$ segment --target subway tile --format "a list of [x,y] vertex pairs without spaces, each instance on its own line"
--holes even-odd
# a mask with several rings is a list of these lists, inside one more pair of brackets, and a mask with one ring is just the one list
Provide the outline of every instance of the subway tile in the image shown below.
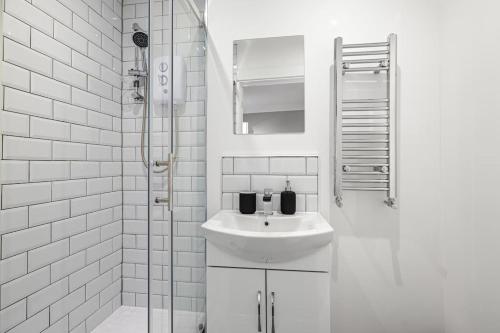
[[310,194],[306,195],[306,211],[309,212],[314,212],[318,211],[318,196],[316,195],[308,195]]
[[13,232],[19,230],[24,229],[28,227],[28,207],[18,207],[20,208],[4,209],[0,210],[0,221],[1,219],[0,228],[0,235]]
[[[0,288],[1,291],[0,302],[2,309],[49,285],[50,283],[50,268],[45,267],[2,285]],[[23,331],[27,333],[31,331]]]
[[100,208],[100,197],[99,195],[95,195],[93,196],[89,196],[80,198],[72,199],[71,202],[71,214],[72,216],[76,216],[88,213],[94,211],[95,211]]
[[33,73],[31,75],[31,92],[49,98],[59,100],[65,102],[71,102],[71,89],[69,85],[60,82],[40,75]]
[[[68,332],[68,316],[66,316],[64,317],[55,323],[51,324],[51,326],[42,332],[40,333],[64,333]],[[76,332],[71,332],[74,333],[78,333]]]
[[104,67],[102,67],[101,72],[101,80],[108,83],[112,85],[116,88],[118,88],[117,93],[121,98],[122,77],[121,75]]
[[10,111],[49,118],[53,117],[52,116],[52,101],[46,98],[17,90],[8,88],[5,88],[4,91],[5,95],[4,100],[4,109]]
[[89,15],[89,23],[108,37],[113,38],[113,26],[96,13],[90,10]]
[[7,259],[0,260],[0,285],[13,280],[27,274],[27,253],[21,253],[21,254],[7,258]]
[[84,144],[65,142],[53,142],[53,160],[86,160],[86,145]]
[[122,196],[121,191],[119,191],[115,192],[105,193],[101,195],[101,208],[107,208],[117,206],[122,204]]
[[[109,38],[103,35],[103,40],[102,49],[113,56],[114,57],[118,59],[122,59],[122,48],[111,39],[113,38]],[[111,68],[115,67],[114,66],[113,64]]]
[[269,158],[265,157],[251,157],[247,158],[241,157],[234,157],[234,174],[267,174],[269,171]]
[[77,69],[83,72],[96,77],[99,77],[100,73],[100,64],[91,59],[87,57],[86,56],[74,51],[72,51],[72,66]]
[[5,135],[24,136],[29,136],[29,116],[11,112],[2,111],[0,115],[0,119],[2,126],[1,133]]
[[30,181],[33,182],[52,181],[70,179],[70,162],[48,161],[30,161]]
[[[120,15],[117,14],[113,11],[111,3],[107,5],[109,6],[103,5],[102,8],[102,16],[105,20],[106,21],[113,25],[114,27],[120,31],[122,30],[122,21]],[[120,7],[120,11],[121,13],[121,9]]]
[[31,117],[30,126],[30,136],[34,138],[48,139],[66,141],[70,139],[70,126],[68,123],[35,117]]
[[71,140],[75,142],[92,143],[96,144],[99,143],[99,130],[97,129],[85,126],[75,125],[71,125]]
[[[88,111],[88,125],[94,127],[111,130],[113,127],[113,119],[111,116],[107,115],[97,112],[92,111]],[[120,132],[116,134],[120,135]],[[101,131],[101,135],[102,137],[102,133]]]
[[52,153],[52,149],[50,141],[44,140],[23,138],[17,137],[8,136],[4,136],[3,143],[3,158],[6,159],[29,160],[50,160]]
[[27,301],[27,313],[28,317],[33,315],[64,297],[68,294],[68,278],[56,282],[52,284],[47,287],[40,290],[32,295],[28,296]]
[[46,13],[53,18],[64,24],[69,27],[73,26],[72,25],[72,15],[71,11],[55,0],[32,0],[32,4],[40,9]]
[[97,45],[101,45],[101,32],[76,15],[73,15],[73,30],[77,32],[83,36],[90,41]]
[[86,266],[82,269],[76,272],[71,274],[69,278],[70,292],[84,285],[99,275],[99,263],[97,262]]
[[49,308],[43,310],[29,318],[26,321],[9,331],[9,333],[15,333],[36,332],[40,332],[49,326]]
[[3,35],[15,41],[25,45],[29,47],[30,45],[30,28],[28,25],[4,12],[3,13]]
[[2,185],[16,183],[24,183],[29,181],[29,161],[16,161],[4,160],[0,162],[0,181]]
[[95,279],[91,281],[86,284],[86,298],[88,299],[96,295],[106,287],[110,285],[113,282],[112,277],[112,271],[109,271],[103,274],[102,274]]
[[291,185],[295,192],[304,193],[309,193],[311,194],[318,193],[318,188],[317,177],[315,176],[291,176],[287,178],[290,180]]
[[84,288],[80,288],[66,296],[50,306],[50,320],[51,324],[56,322],[81,304],[83,304],[85,300],[85,292]]
[[72,123],[83,124],[87,124],[87,110],[73,105],[60,102],[54,100],[54,119]]
[[84,196],[86,195],[86,183],[85,178],[81,180],[73,180],[53,182],[52,185],[52,200],[56,201]]
[[307,175],[317,175],[318,173],[318,158],[316,157],[307,157]]
[[10,329],[16,326],[26,320],[26,299],[24,299],[0,311],[0,332],[6,332]]
[[122,223],[121,221],[117,221],[110,224],[106,225],[101,228],[101,240],[104,240],[112,238],[122,233]]
[[100,134],[100,143],[104,145],[115,146],[120,146],[121,144],[121,133],[112,131],[101,131]]
[[37,205],[33,205],[29,207],[29,226],[31,227],[40,225],[63,219],[68,218],[70,214],[70,208],[69,201],[60,201]]
[[22,206],[30,205],[47,202],[51,201],[51,183],[31,183],[27,184],[20,184],[2,185],[2,209],[17,207]]
[[108,53],[104,51],[104,50],[97,46],[92,43],[89,43],[88,52],[88,56],[93,60],[104,66],[109,67],[107,68],[112,68],[113,62],[111,54]]
[[303,157],[270,157],[270,174],[291,175],[306,175],[306,159]]
[[87,108],[93,110],[100,111],[100,98],[96,95],[90,93],[73,87],[71,90],[72,96],[72,104],[85,108]]
[[11,0],[5,0],[5,11],[11,15],[34,27],[43,32],[49,35],[53,35],[53,26],[54,22],[51,17],[29,3],[25,1]]
[[223,191],[226,192],[236,192],[249,191],[250,189],[250,176],[248,175],[224,175],[222,180],[223,184]]
[[233,174],[234,162],[234,158],[232,157],[223,157],[222,160],[222,173],[225,174]]
[[112,99],[112,86],[102,81],[91,76],[89,76],[88,81],[88,91],[94,94],[104,97],[108,99]]
[[82,72],[64,64],[54,61],[53,68],[53,75],[54,79],[55,79],[70,85],[76,87],[83,89],[87,89],[87,75]]
[[107,178],[102,178],[88,179],[87,182],[87,193],[90,195],[103,193],[112,191],[113,183],[113,179],[109,177]]
[[66,257],[69,255],[69,239],[64,239],[30,251],[28,253],[28,271],[30,272],[42,267],[46,266],[50,264]]
[[[70,312],[68,319],[68,328],[72,329],[81,323],[93,313],[95,313],[99,308],[99,297],[97,296],[90,299],[86,302],[81,305],[74,310]],[[89,333],[90,332],[89,327],[87,327]]]
[[88,20],[88,11],[89,11],[88,7],[85,3],[80,0],[58,0],[59,2],[76,14],[82,18],[86,20]]
[[27,47],[12,41],[8,39],[4,39],[4,61],[8,62],[44,75],[51,76],[52,74],[52,59],[47,56],[33,50]]
[[71,49],[67,46],[60,42],[50,37],[45,34],[34,29],[32,29],[31,34],[31,48],[39,52],[48,56],[53,59],[60,61],[67,64],[71,64]]
[[55,21],[54,26],[54,38],[59,41],[77,51],[83,54],[87,54],[87,40],[69,28]]
[[31,228],[3,235],[2,238],[2,258],[6,258],[32,249],[50,243],[50,225],[40,226],[41,227]]
[[86,325],[87,329],[92,330],[93,330],[103,321],[109,316],[112,314],[113,310],[113,306],[111,302],[107,304],[106,304],[100,308],[95,312],[88,317],[86,321]]
[[97,162],[92,162],[84,161],[80,162],[72,161],[71,164],[71,179],[92,178],[99,177],[99,163]]
[[101,98],[101,112],[116,117],[121,117],[121,112],[122,114],[121,108],[121,104],[112,101],[104,98]]
[[285,176],[271,175],[251,175],[251,190],[256,192],[263,193],[266,188],[272,189],[275,194],[277,194],[284,190],[286,185],[286,181],[287,177]]
[[75,217],[66,219],[55,222],[52,223],[52,230],[51,228],[52,236],[52,241],[55,241],[72,236],[86,231],[86,223],[87,219],[85,215]]
[[30,76],[29,71],[20,67],[14,65],[6,62],[1,62],[3,71],[2,76],[2,83],[4,86],[8,86],[13,88],[22,90],[29,91],[30,87]]
[[87,160],[92,161],[112,161],[112,147],[108,146],[96,145],[87,145]]
[[90,213],[87,216],[87,227],[89,230],[92,229],[111,223],[113,220],[113,213],[112,209],[105,209],[103,210],[102,210]]
[[64,277],[68,276],[72,273],[84,268],[85,264],[85,251],[80,251],[82,252],[77,253],[66,258],[51,264],[51,279],[52,283]]

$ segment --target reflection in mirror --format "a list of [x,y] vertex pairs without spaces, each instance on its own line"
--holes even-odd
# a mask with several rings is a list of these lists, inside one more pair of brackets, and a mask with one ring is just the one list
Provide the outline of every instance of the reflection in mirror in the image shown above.
[[234,134],[241,134],[304,133],[304,36],[289,36],[281,37],[239,40],[233,42],[233,97],[234,119]]

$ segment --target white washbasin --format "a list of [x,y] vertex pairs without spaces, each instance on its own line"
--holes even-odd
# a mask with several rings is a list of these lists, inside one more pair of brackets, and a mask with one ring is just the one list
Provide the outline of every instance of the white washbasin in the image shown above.
[[297,213],[293,215],[285,215],[277,214],[266,217],[260,214],[244,215],[236,211],[221,211],[206,222],[202,226],[208,241],[232,254],[248,260],[259,262],[282,262],[296,259],[306,255],[330,243],[333,236],[333,229],[319,213]]

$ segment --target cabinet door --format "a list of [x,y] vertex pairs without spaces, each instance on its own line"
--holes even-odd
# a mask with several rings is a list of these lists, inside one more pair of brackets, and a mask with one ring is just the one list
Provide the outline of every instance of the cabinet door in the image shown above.
[[[329,275],[325,273],[282,271],[275,271],[269,270],[267,273],[267,290],[268,314],[267,318],[268,328],[267,333],[330,333],[330,300]],[[273,328],[273,302],[274,304],[274,331]]]
[[[265,319],[266,311],[265,270],[208,267],[207,272],[207,331],[213,333],[265,333],[266,329],[266,324]],[[260,317],[259,314],[259,295],[260,297]]]

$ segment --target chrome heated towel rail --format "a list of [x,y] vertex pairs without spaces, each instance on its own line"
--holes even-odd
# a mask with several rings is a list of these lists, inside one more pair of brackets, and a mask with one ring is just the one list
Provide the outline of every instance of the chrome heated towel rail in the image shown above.
[[[396,34],[389,34],[387,42],[358,44],[344,44],[341,37],[335,39],[335,59],[333,77],[335,89],[335,94],[332,103],[334,110],[334,170],[335,174],[334,189],[336,204],[342,208],[344,191],[380,191],[388,193],[385,202],[389,207],[396,208],[396,138],[397,94],[396,90],[397,82],[397,38]],[[381,89],[367,90],[365,85],[356,90],[356,81],[363,85],[367,82],[384,85]],[[345,92],[345,83],[350,80],[350,90]],[[380,80],[380,75],[385,75],[384,79]],[[373,80],[369,80],[373,74]]]

